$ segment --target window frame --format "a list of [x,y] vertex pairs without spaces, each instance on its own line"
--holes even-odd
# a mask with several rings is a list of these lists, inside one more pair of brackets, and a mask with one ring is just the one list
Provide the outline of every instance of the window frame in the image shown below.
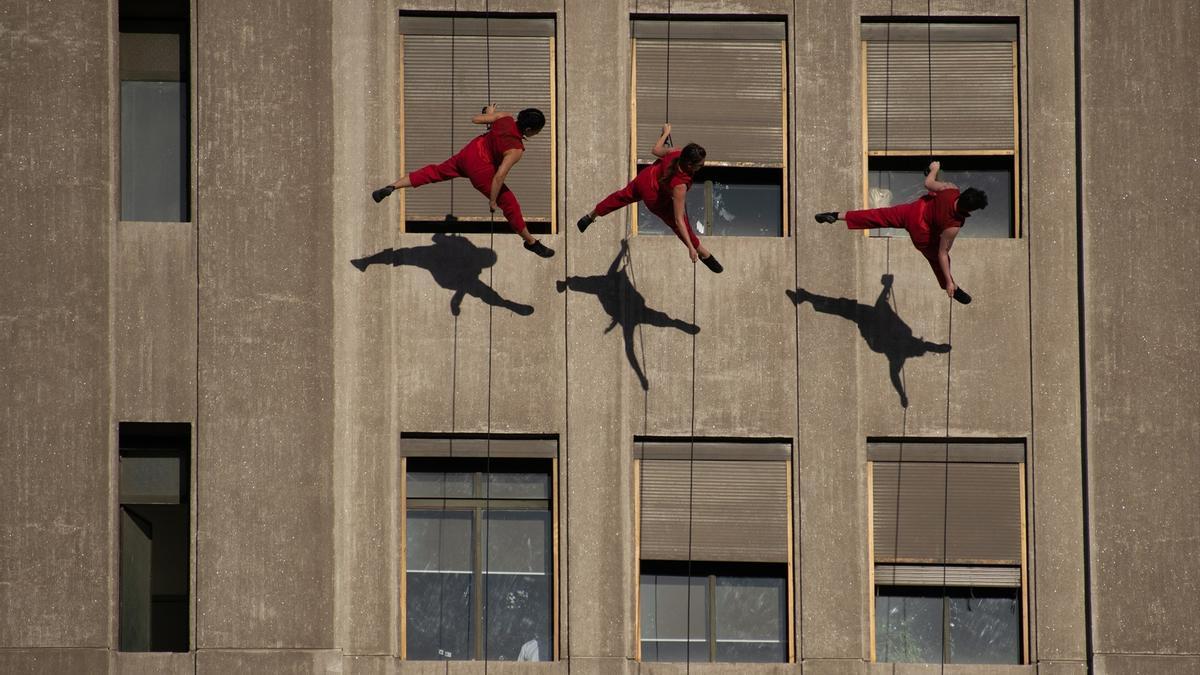
[[[870,198],[870,182],[871,162],[873,158],[923,158],[928,157],[981,158],[1012,157],[1012,221],[1007,239],[1023,239],[1022,216],[1020,207],[1022,199],[1020,166],[1021,162],[1021,148],[1020,81],[1019,77],[1021,26],[1020,22],[1013,22],[1016,27],[1017,35],[1011,44],[1013,83],[1012,97],[1013,113],[1013,148],[1009,150],[976,150],[916,149],[909,148],[878,150],[870,150],[868,127],[869,108],[868,91],[868,45],[870,41],[861,37],[861,27],[865,24],[881,24],[892,23],[925,24],[925,19],[921,17],[904,17],[896,16],[878,20],[870,20],[866,17],[860,18],[860,102],[861,108],[862,186],[861,201],[863,210],[872,208]],[[977,20],[958,21],[945,17],[936,17],[935,23],[951,23],[974,24],[997,23],[981,17],[970,17]],[[871,229],[863,230],[863,236],[891,237],[890,234],[873,235]]]
[[[769,239],[776,238],[786,238],[790,236],[790,203],[789,186],[790,182],[789,145],[791,130],[789,120],[790,98],[787,24],[781,21],[784,25],[784,39],[777,41],[781,51],[781,164],[777,166],[755,163],[744,163],[705,160],[705,166],[736,171],[743,168],[780,170],[780,205],[781,221],[779,234],[755,238]],[[634,28],[635,22],[670,21],[668,15],[653,16],[630,14],[630,70],[629,101],[630,138],[629,181],[633,180],[640,171],[638,156],[639,143],[646,142],[638,138],[637,98],[637,39]],[[630,233],[634,236],[639,234],[639,207],[632,207],[630,215]],[[691,23],[721,23],[724,17],[717,16],[707,17],[691,17],[681,20]],[[711,179],[698,185],[704,188],[707,209],[711,219],[712,199]],[[764,21],[776,21],[777,17],[754,17]],[[723,235],[721,236],[747,237],[753,235]]]
[[[557,48],[558,18],[553,14],[536,14],[499,12],[488,17],[489,21],[502,21],[533,19],[549,19],[555,27],[548,37],[549,109],[546,113],[546,126],[540,135],[549,135],[549,219],[544,219],[523,214],[531,234],[559,234],[558,202],[557,83]],[[405,33],[399,24],[404,18],[465,19],[484,19],[486,13],[465,11],[455,12],[402,10],[393,14],[396,19],[396,76],[397,156],[400,175],[407,175],[406,148],[407,122],[405,108]],[[488,233],[493,227],[507,232],[508,226],[501,214],[498,219],[479,216],[454,216],[453,220],[412,220],[418,227],[410,230],[407,212],[407,190],[400,190],[397,195],[399,199],[399,230],[401,234],[442,232],[462,234]],[[473,190],[468,181],[464,181],[466,190]]]
[[[407,524],[410,509],[421,511],[470,511],[472,515],[472,542],[473,552],[472,581],[475,586],[471,622],[474,632],[471,657],[462,661],[485,661],[484,642],[480,637],[486,629],[482,611],[483,599],[478,590],[484,588],[481,550],[483,539],[481,521],[485,512],[491,510],[547,512],[551,527],[548,545],[550,584],[550,635],[553,643],[550,658],[543,661],[558,661],[560,652],[559,576],[558,457],[495,457],[490,459],[476,456],[456,457],[408,455],[400,457],[400,536],[399,607],[400,659],[408,661],[408,594],[407,590],[408,558]],[[442,472],[473,473],[473,485],[478,489],[491,463],[492,473],[509,473],[513,471],[495,471],[497,463],[502,469],[525,468],[518,473],[545,473],[548,479],[549,494],[547,499],[490,499],[474,496],[469,498],[409,497],[407,485],[410,459],[421,465],[421,473],[437,473],[439,469],[429,469],[424,467],[441,467]]]
[[[744,439],[703,439],[635,437],[633,441],[631,469],[632,511],[634,533],[632,570],[634,582],[632,590],[636,662],[642,663],[641,628],[642,511],[642,468],[644,460],[655,458],[673,458],[677,461],[691,461],[725,455],[732,455],[738,446],[754,452],[756,446],[764,447],[778,442],[787,446],[787,458],[774,460],[783,462],[786,476],[786,516],[787,550],[785,568],[786,625],[785,629],[786,649],[785,663],[796,663],[795,583],[796,579],[795,556],[795,509],[794,445],[791,439],[748,438]],[[759,565],[763,563],[722,562],[713,564],[730,565]],[[684,445],[688,445],[690,459],[682,459],[681,450]],[[646,560],[656,564],[664,561]],[[757,459],[768,459],[762,455]]]
[[[1028,567],[1029,563],[1028,542],[1028,528],[1027,457],[1022,456],[1020,461],[995,460],[994,463],[1016,464],[1018,477],[1020,550],[1019,578],[1021,584],[1016,589],[1021,611],[1020,627],[1018,638],[1021,644],[1020,664],[1030,664],[1029,643],[1030,629]],[[901,464],[928,461],[919,459],[905,461],[902,457],[896,461],[868,459],[866,464],[867,472],[866,497],[868,560],[868,586],[870,590],[870,600],[868,604],[870,633],[870,662],[877,663],[877,623],[876,600],[880,587],[903,588],[905,583],[878,584],[876,578],[874,500],[875,464],[881,462]],[[947,444],[954,445],[959,443],[942,439],[913,439],[869,439],[867,444],[897,442],[902,445],[923,446]],[[933,589],[970,589],[974,586],[959,584],[941,586],[928,586]],[[995,439],[969,439],[962,444],[983,446]],[[938,463],[952,464],[965,461],[952,456]],[[943,658],[948,654],[949,640],[945,638],[942,647]],[[930,568],[943,568],[959,566],[933,563]],[[949,595],[943,591],[943,605],[945,609]],[[988,567],[988,565],[967,565],[971,567]],[[944,614],[943,621],[948,621],[948,614]],[[947,630],[943,638],[950,636]],[[951,449],[950,455],[957,454]]]

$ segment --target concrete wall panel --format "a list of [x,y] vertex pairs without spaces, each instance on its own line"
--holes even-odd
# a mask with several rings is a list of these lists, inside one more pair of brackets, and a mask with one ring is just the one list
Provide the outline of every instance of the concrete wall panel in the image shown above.
[[1200,104],[1200,90],[1178,84],[1193,79],[1200,66],[1200,47],[1191,30],[1200,23],[1200,6],[1195,3],[1083,2],[1081,20],[1082,98],[1082,155],[1088,459],[1089,477],[1094,648],[1099,653],[1200,654],[1200,633],[1194,629],[1192,597],[1200,582],[1200,519],[1200,494],[1193,478],[1200,473],[1200,418],[1195,413],[1200,407],[1200,322],[1200,239],[1170,235],[1171,224],[1190,232],[1200,205],[1194,186],[1200,181],[1200,140],[1193,112]]
[[110,672],[109,663],[109,652],[103,649],[81,649],[41,648],[39,649],[0,649],[0,671],[9,675],[58,675],[62,673],[86,673],[99,675]]
[[[0,111],[0,181],[5,187],[0,196],[0,362],[0,523],[0,617],[23,617],[19,620],[0,620],[0,647],[104,647],[110,643],[109,553],[112,510],[109,504],[110,448],[109,246],[113,207],[111,132],[114,116],[109,64],[115,32],[106,3],[68,2],[49,11],[37,0],[17,0],[0,7],[0,37],[5,45],[0,74],[6,92]],[[72,654],[50,658],[88,658]]]
[[195,232],[189,223],[159,223],[123,222],[117,224],[113,298],[116,416],[119,421],[191,421],[195,419],[196,379],[196,314],[197,306]]
[[327,647],[333,643],[332,376],[331,220],[330,3],[257,2],[199,6],[197,15],[198,195],[196,206],[200,260],[200,411],[198,434],[197,644],[201,647]]
[[232,673],[270,673],[274,675],[334,675],[342,672],[342,656],[338,651],[288,650],[260,650],[240,649],[238,650],[201,650],[196,655],[196,673],[208,675],[224,675]]
[[165,652],[161,653],[141,652],[110,652],[111,658],[110,672],[116,675],[183,675],[194,674],[196,657],[194,653],[173,653]]

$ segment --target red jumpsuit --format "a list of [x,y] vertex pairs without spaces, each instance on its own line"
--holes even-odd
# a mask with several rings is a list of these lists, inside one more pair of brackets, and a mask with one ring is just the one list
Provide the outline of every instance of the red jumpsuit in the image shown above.
[[[662,220],[683,240],[673,225],[675,219],[672,195],[673,188],[678,185],[683,185],[690,189],[694,177],[678,169],[666,184],[661,184],[660,179],[672,161],[680,157],[682,150],[672,150],[653,164],[640,172],[626,187],[611,194],[599,203],[593,210],[598,218],[625,206],[641,201],[645,203],[648,209]],[[684,221],[693,249],[700,245],[699,238],[693,230],[685,210]]]
[[907,231],[914,246],[928,261],[941,287],[945,289],[947,281],[938,260],[941,232],[951,227],[963,227],[966,217],[955,210],[954,205],[960,193],[957,189],[950,188],[935,192],[930,192],[912,202],[895,206],[874,209],[849,211],[844,214],[848,229],[902,228]]
[[[475,188],[486,197],[490,197],[491,185],[506,149],[524,149],[522,137],[513,117],[503,117],[493,123],[490,130],[474,138],[456,154],[440,164],[432,164],[412,172],[409,177],[412,186],[416,188],[426,184],[448,180],[462,176],[467,177]],[[518,200],[506,185],[502,185],[497,198],[497,202],[512,230],[519,234],[527,228]]]

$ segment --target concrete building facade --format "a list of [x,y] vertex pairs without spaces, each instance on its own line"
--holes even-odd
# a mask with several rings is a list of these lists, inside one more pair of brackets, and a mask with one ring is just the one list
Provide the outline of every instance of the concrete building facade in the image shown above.
[[[181,223],[121,219],[120,2],[9,0],[0,9],[3,163],[0,215],[0,673],[399,673],[484,672],[925,673],[938,666],[878,662],[875,632],[871,444],[902,440],[1011,441],[1023,445],[1023,664],[945,666],[950,673],[1200,673],[1200,636],[1191,601],[1200,587],[1200,347],[1200,243],[1188,234],[1200,205],[1200,93],[1191,85],[1200,69],[1200,5],[1195,2],[778,0],[429,0],[191,1],[188,11],[188,216]],[[486,285],[533,313],[500,312],[469,293],[456,313],[447,309],[455,290],[424,270],[398,264],[355,269],[352,259],[430,245],[431,235],[402,231],[399,199],[372,204],[367,193],[413,167],[401,166],[400,12],[480,12],[553,18],[555,118],[529,152],[554,152],[556,229],[542,238],[558,255],[537,260],[509,233],[463,235],[475,247],[495,250]],[[720,276],[690,265],[675,237],[633,235],[615,311],[598,295],[572,290],[568,279],[610,275],[631,215],[619,211],[580,235],[573,221],[630,178],[632,17],[667,18],[782,21],[786,32],[786,236],[705,238],[726,269]],[[813,225],[812,213],[861,205],[864,189],[863,19],[923,19],[1005,21],[1017,25],[1018,237],[959,239],[953,269],[976,301],[952,307],[909,242]],[[554,440],[555,659],[545,664],[405,659],[405,436],[412,434]],[[768,440],[788,445],[788,662],[771,664],[639,662],[639,439]],[[188,651],[139,653],[121,650],[120,425],[138,422],[188,424]],[[909,358],[903,369],[904,407],[868,325],[883,273],[892,275],[891,309],[911,334],[953,349]],[[700,326],[695,336],[641,322],[634,351],[649,387],[643,389],[616,324],[644,319],[632,307]],[[853,317],[837,317],[794,301],[797,290],[859,302]]]

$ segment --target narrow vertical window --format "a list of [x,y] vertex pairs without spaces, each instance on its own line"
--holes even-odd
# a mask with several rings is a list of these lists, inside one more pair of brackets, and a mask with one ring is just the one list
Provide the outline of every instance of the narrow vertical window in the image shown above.
[[189,220],[190,164],[189,102],[190,96],[189,31],[189,8],[187,0],[164,0],[152,3],[121,0],[119,8],[120,43],[119,54],[121,124],[120,129],[121,220],[170,222]]
[[185,423],[142,423],[124,422],[119,427],[120,628],[119,633],[120,651],[161,651],[184,652],[189,650],[190,544],[190,425]]

